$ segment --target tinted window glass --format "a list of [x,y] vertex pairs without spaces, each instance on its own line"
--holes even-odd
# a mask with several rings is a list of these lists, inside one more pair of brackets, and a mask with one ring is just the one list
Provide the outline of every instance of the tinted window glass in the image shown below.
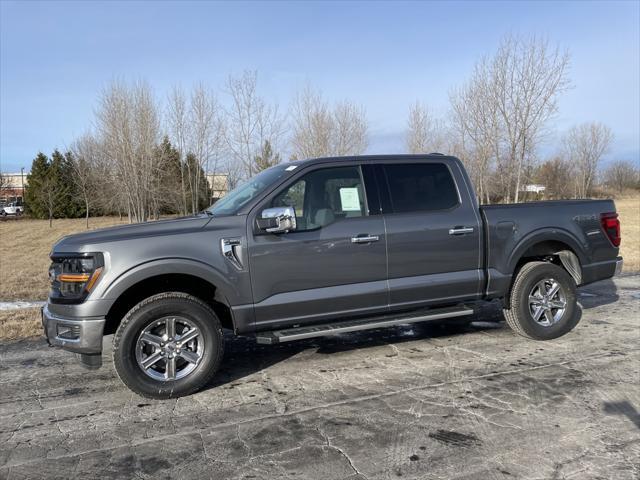
[[274,207],[291,206],[296,211],[297,231],[311,230],[323,227],[341,219],[366,216],[364,193],[359,167],[339,167],[316,170],[305,175],[277,195],[270,206]]
[[384,166],[390,193],[393,211],[397,213],[420,211],[433,211],[447,209],[456,206],[459,202],[457,190],[450,172],[446,165],[439,163],[416,163],[414,164],[396,164]]

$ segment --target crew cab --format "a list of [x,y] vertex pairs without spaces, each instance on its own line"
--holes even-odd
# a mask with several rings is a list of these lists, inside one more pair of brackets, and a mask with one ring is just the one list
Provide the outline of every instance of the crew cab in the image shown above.
[[97,367],[102,363],[103,336],[113,334],[113,359],[118,375],[131,390],[154,399],[192,394],[210,381],[223,360],[224,330],[269,344],[406,323],[448,319],[471,319],[478,303],[501,298],[507,323],[517,333],[536,340],[552,340],[574,329],[580,318],[576,287],[614,276],[622,268],[620,226],[612,200],[580,200],[480,206],[462,162],[455,157],[436,154],[324,158],[284,163],[262,171],[199,215],[98,230],[64,237],[52,247],[50,272],[51,290],[42,318],[49,344],[77,353],[86,366]]

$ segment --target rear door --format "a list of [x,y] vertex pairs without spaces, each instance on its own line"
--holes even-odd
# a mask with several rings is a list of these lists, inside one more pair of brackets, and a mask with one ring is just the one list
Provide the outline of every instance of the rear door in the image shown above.
[[391,308],[411,307],[433,304],[455,303],[459,301],[478,298],[480,294],[481,266],[480,246],[481,232],[479,214],[466,189],[459,188],[465,181],[458,165],[450,159],[440,161],[427,160],[411,162],[385,163],[376,166],[382,196],[387,235],[390,301]]
[[[341,162],[334,164],[309,167],[302,171],[287,184],[272,194],[252,212],[249,221],[250,228],[249,259],[257,330],[307,323],[325,319],[363,314],[387,309],[388,296],[386,258],[386,240],[383,221],[378,206],[372,206],[378,201],[374,185],[365,185],[360,164]],[[296,214],[297,230],[279,234],[270,234],[256,230],[256,219],[264,208],[292,206]]]

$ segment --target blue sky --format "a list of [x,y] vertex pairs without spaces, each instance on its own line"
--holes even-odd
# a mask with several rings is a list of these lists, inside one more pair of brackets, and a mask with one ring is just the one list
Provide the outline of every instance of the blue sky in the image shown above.
[[447,112],[449,90],[467,79],[477,58],[493,53],[503,34],[543,35],[572,54],[570,75],[574,88],[562,96],[559,113],[551,125],[556,133],[549,136],[542,151],[552,151],[558,135],[577,122],[602,121],[613,129],[616,141],[608,157],[638,161],[640,149],[640,2],[406,2],[309,3],[305,2],[214,3],[210,2],[13,2],[0,0],[0,169],[5,172],[28,168],[36,152],[63,148],[90,126],[99,91],[113,79],[146,79],[161,99],[174,84],[190,85],[201,81],[221,90],[227,76],[248,69],[258,70],[261,93],[286,108],[294,91],[308,82],[321,89],[329,100],[348,98],[365,106],[371,125],[370,153],[401,153],[408,106],[418,98],[443,115]]

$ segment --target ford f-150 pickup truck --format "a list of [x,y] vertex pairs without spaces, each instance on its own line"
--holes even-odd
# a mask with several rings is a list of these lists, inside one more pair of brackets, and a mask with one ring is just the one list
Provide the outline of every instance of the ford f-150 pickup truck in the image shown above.
[[612,200],[551,201],[521,204],[479,206],[464,166],[456,157],[433,154],[310,159],[277,165],[254,176],[199,215],[105,229],[63,237],[51,249],[50,296],[41,314],[48,343],[79,354],[84,365],[95,368],[102,364],[103,336],[113,334],[113,359],[118,375],[129,388],[145,397],[164,398],[187,395],[200,389],[213,378],[223,358],[223,329],[270,344],[420,321],[471,318],[478,303],[501,298],[507,323],[517,333],[536,340],[552,340],[574,329],[580,318],[576,287],[614,276],[622,268],[620,226]]

